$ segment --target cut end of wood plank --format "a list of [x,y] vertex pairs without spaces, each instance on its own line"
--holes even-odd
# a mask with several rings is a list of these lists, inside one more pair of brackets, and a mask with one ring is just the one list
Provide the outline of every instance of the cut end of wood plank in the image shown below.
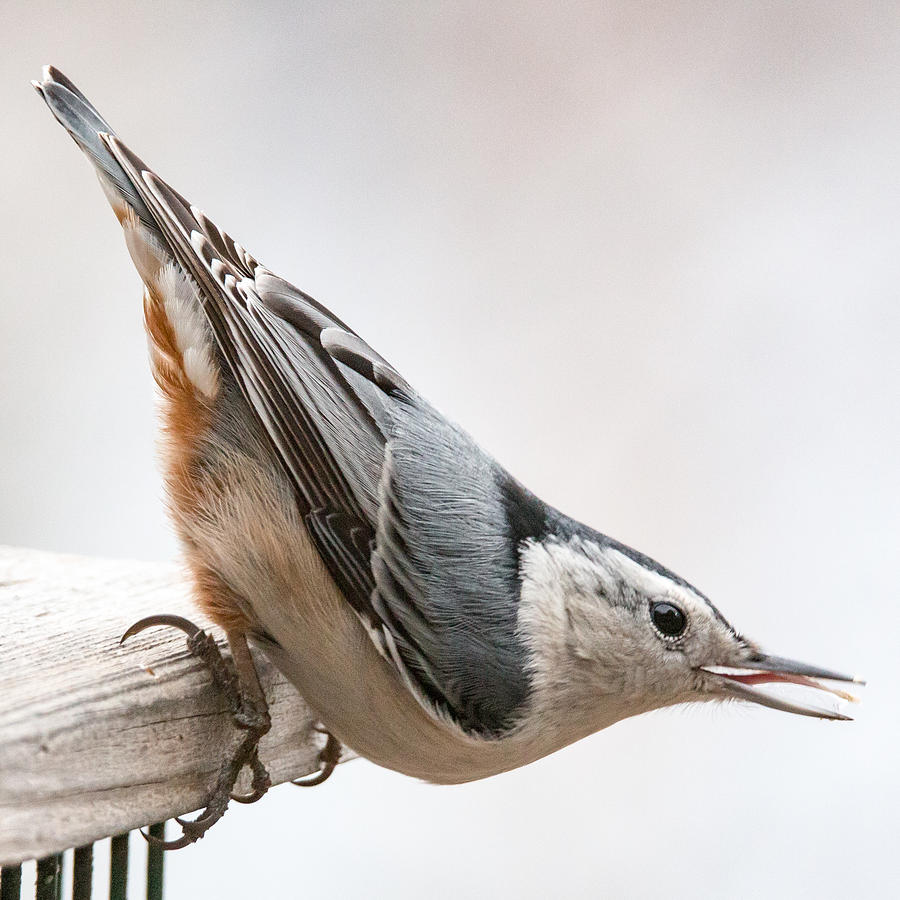
[[[201,808],[232,731],[230,716],[201,664],[188,654],[182,634],[159,628],[133,637],[123,646],[118,641],[131,623],[149,613],[169,612],[187,617],[225,640],[191,603],[187,584],[176,565],[88,558],[0,546],[0,780],[0,865],[40,857]],[[260,756],[276,785],[314,771],[325,739],[316,729],[315,717],[290,683],[259,653],[254,653],[272,716],[273,727],[260,744]]]

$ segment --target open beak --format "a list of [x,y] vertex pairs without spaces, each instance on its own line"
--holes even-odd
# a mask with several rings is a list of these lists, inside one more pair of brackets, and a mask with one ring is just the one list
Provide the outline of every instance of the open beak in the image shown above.
[[821,680],[865,685],[864,680],[781,657],[758,654],[752,659],[746,661],[739,668],[722,666],[701,666],[700,670],[717,678],[721,684],[716,685],[725,693],[775,709],[797,714],[833,720],[850,721],[851,717],[838,712],[817,707],[797,704],[766,693],[755,686],[770,683],[785,683],[796,684],[827,692],[849,702],[857,702],[858,698],[840,689],[824,684]]

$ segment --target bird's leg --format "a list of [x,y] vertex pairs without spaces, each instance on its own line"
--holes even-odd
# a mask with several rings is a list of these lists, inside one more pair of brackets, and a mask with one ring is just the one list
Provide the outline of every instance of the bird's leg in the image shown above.
[[[270,730],[271,722],[266,701],[244,632],[226,631],[232,659],[224,658],[214,638],[186,619],[171,615],[158,615],[145,618],[131,626],[123,636],[122,641],[148,627],[162,625],[175,627],[185,632],[189,651],[203,661],[226,700],[240,734],[222,762],[208,803],[202,814],[195,820],[176,819],[184,832],[181,838],[165,842],[146,836],[147,840],[167,849],[177,849],[199,840],[224,814],[230,798],[246,804],[261,799],[272,783],[259,757],[257,751],[259,739]],[[231,793],[244,764],[252,770],[251,794],[235,796]]]
[[305,778],[295,779],[291,783],[297,786],[309,787],[321,784],[330,777],[340,760],[342,747],[338,739],[326,730],[320,729],[328,736],[325,746],[319,754],[320,771],[316,774]]
[[266,770],[258,756],[258,741],[269,731],[271,724],[267,703],[244,632],[226,632],[238,680],[238,686],[243,689],[240,713],[235,715],[235,723],[246,732],[246,750],[235,775],[235,781],[243,764],[249,765],[252,771],[251,793],[246,795],[230,795],[234,781],[228,786],[229,796],[242,803],[251,803],[261,798],[272,784]]

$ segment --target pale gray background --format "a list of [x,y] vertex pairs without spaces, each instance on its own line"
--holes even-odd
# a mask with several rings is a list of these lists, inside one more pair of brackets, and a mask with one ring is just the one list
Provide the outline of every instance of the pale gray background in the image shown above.
[[658,558],[708,592],[736,625],[777,652],[866,673],[872,682],[856,723],[835,725],[749,708],[689,707],[631,720],[523,770],[467,787],[433,788],[356,761],[314,792],[282,787],[254,807],[233,809],[200,845],[169,857],[169,897],[657,897],[881,897],[896,891],[898,813],[897,612],[900,260],[897,250],[900,149],[900,6],[895,3],[346,3],[54,4],[3,1],[0,63],[2,234],[0,245],[0,540],[55,550],[157,559],[175,555],[154,460],[153,392],[145,358],[137,277],[92,173],[27,84],[50,61],[77,81],[137,152],[270,266],[333,307],[427,395],[548,501]]

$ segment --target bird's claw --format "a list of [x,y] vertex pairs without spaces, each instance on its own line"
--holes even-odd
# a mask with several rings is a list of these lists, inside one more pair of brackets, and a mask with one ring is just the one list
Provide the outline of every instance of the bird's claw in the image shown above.
[[149,844],[164,850],[171,850],[180,849],[195,842],[204,836],[204,835],[221,816],[224,812],[214,815],[208,809],[195,820],[189,820],[175,816],[175,820],[182,829],[182,837],[167,841],[142,831],[141,834]]
[[325,746],[319,754],[318,758],[321,765],[320,771],[314,775],[304,778],[293,779],[291,783],[296,786],[309,787],[320,785],[330,777],[339,762],[342,748],[338,739],[325,729],[317,727],[316,730],[327,735],[327,740]]
[[259,760],[257,751],[254,749],[252,758],[247,763],[251,767],[253,774],[251,784],[251,791],[247,794],[231,794],[231,799],[242,804],[249,804],[258,801],[267,791],[271,786],[271,780],[269,774],[260,760]]
[[185,834],[180,838],[168,841],[157,837],[140,830],[139,832],[148,844],[163,850],[171,850],[180,849],[194,842],[197,838],[192,839]]
[[129,627],[120,639],[120,645],[131,637],[147,628],[157,626],[166,626],[178,628],[186,634],[189,639],[196,637],[204,632],[198,626],[181,616],[170,614],[157,614],[140,619]]

